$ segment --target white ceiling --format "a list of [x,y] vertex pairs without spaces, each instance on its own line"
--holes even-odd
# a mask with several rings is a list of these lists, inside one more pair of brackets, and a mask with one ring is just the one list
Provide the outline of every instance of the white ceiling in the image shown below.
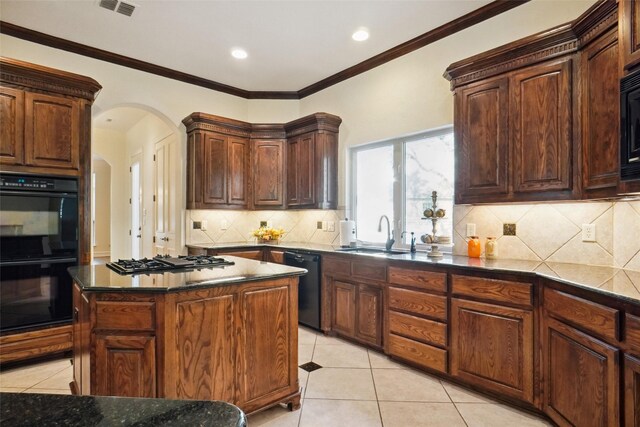
[[[130,57],[250,91],[296,91],[492,2],[488,0],[201,0],[132,0],[139,6],[130,18],[100,7],[97,0],[0,0],[0,17],[3,21],[65,39]],[[354,42],[350,35],[359,27],[367,27],[372,35],[366,42]],[[232,58],[229,51],[234,47],[243,47],[250,57],[241,61]]]

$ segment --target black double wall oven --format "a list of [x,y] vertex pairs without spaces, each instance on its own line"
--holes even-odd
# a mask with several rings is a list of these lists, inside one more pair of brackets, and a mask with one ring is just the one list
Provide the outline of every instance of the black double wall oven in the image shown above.
[[53,177],[6,174],[0,174],[0,332],[14,331],[69,322],[72,314],[72,280],[66,268],[78,264],[78,184],[76,179]]
[[640,179],[640,70],[639,70],[621,79],[621,131],[620,160],[620,177],[622,181],[633,180]]

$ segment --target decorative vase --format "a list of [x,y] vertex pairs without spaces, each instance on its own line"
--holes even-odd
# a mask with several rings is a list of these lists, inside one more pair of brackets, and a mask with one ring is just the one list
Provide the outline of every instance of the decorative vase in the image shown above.
[[275,245],[279,244],[279,239],[269,239],[257,238],[258,245],[259,244],[271,244]]
[[468,256],[472,258],[479,258],[481,254],[481,244],[478,236],[470,236],[470,237],[468,241]]

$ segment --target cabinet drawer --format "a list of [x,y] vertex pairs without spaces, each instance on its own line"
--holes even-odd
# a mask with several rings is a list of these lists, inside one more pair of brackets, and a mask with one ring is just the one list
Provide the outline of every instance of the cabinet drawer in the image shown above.
[[446,292],[446,273],[433,272],[418,270],[413,270],[395,267],[389,267],[388,272],[388,282],[399,285],[405,285],[423,289],[442,292]]
[[334,276],[344,276],[349,277],[351,274],[351,261],[344,259],[339,259],[331,257],[324,257],[322,260],[322,266],[323,274]]
[[409,339],[392,334],[389,335],[389,353],[393,356],[409,361],[421,366],[445,373],[447,369],[447,351]]
[[447,317],[447,301],[446,297],[438,296],[415,291],[397,288],[393,287],[389,287],[389,308],[400,310],[437,319],[446,321]]
[[109,301],[96,301],[96,329],[109,330],[122,330],[151,331],[155,331],[155,302]]
[[614,340],[619,340],[620,336],[619,331],[619,319],[620,313],[618,310],[561,292],[552,289],[544,288],[544,306],[547,312],[555,316],[573,323],[577,327],[591,331],[601,336]]
[[389,311],[389,324],[390,332],[424,342],[444,347],[447,343],[446,324],[405,314],[392,311]]
[[527,283],[477,277],[456,275],[452,275],[452,292],[456,295],[473,297],[491,301],[509,303],[527,306],[532,306],[532,285]]
[[386,265],[383,263],[373,263],[355,262],[351,262],[351,271],[352,275],[359,278],[370,279],[380,281],[386,281]]
[[635,354],[640,356],[640,317],[634,316],[626,313],[626,341],[633,349]]
[[261,261],[263,260],[263,254],[262,250],[248,250],[244,251],[236,251],[222,252],[218,255],[224,255],[235,256],[243,258]]

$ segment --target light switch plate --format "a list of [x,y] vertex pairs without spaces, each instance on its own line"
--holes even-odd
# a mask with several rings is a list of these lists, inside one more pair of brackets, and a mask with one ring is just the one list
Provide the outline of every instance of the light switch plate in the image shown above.
[[476,234],[476,224],[474,223],[467,223],[466,226],[466,236],[468,237],[477,235]]
[[223,230],[227,230],[228,228],[228,220],[224,219],[221,222],[220,229]]
[[596,225],[594,224],[582,224],[582,241],[585,242],[595,242],[596,240]]
[[329,232],[335,232],[335,222],[333,221],[329,221],[328,220],[327,225],[328,223],[327,228]]
[[208,225],[206,220],[202,220],[204,221],[201,221],[201,229],[202,231],[206,231],[207,229],[207,225]]

